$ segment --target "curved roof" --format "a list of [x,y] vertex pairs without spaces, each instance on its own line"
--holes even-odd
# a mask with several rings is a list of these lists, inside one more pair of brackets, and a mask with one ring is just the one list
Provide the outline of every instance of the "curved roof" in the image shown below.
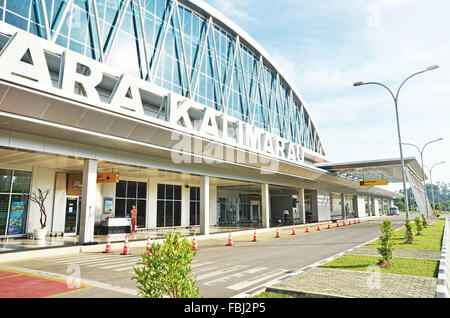
[[321,137],[316,124],[306,103],[303,97],[288,76],[264,48],[246,32],[228,18],[211,6],[202,0],[187,0],[179,2],[181,3],[185,2],[195,6],[211,17],[221,22],[231,32],[235,33],[256,51],[255,53],[259,53],[274,69],[286,82],[303,105],[304,106],[320,140],[324,154],[326,155]]
[[[19,6],[6,6],[0,0],[0,9],[8,9],[24,19],[9,20],[0,15],[0,20],[47,40],[54,44],[82,54],[130,75],[146,80],[175,93],[221,111],[304,147],[306,153],[316,161],[326,161],[324,146],[315,122],[304,99],[287,75],[272,58],[252,37],[217,10],[201,0],[68,0],[63,2],[59,0],[25,2]],[[22,20],[27,21],[27,27],[22,26]]]

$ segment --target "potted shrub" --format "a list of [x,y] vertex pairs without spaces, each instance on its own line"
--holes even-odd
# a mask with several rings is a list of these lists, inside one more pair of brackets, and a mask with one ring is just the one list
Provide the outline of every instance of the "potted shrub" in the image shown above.
[[35,192],[25,195],[29,196],[30,200],[38,205],[40,209],[40,228],[34,230],[34,238],[37,240],[41,240],[45,239],[47,231],[46,227],[47,225],[47,215],[44,203],[50,191],[50,189],[43,191],[39,188],[37,188]]

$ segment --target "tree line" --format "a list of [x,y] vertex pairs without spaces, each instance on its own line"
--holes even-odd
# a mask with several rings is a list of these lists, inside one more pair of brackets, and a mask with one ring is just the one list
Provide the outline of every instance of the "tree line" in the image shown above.
[[[436,184],[426,184],[427,195],[431,205],[437,210],[444,211],[450,211],[450,183],[440,182],[436,182]],[[407,188],[407,194],[409,205],[410,210],[416,210],[417,204],[414,198],[411,188]],[[404,211],[405,209],[404,199],[395,199],[394,203],[400,210]],[[404,194],[403,188],[399,193]]]

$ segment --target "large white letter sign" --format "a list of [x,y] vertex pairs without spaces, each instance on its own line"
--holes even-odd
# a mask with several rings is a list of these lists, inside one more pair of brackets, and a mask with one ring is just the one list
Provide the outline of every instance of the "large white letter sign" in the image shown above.
[[138,114],[143,114],[143,107],[138,85],[137,80],[136,80],[128,75],[123,74],[119,79],[111,95],[110,102],[109,100],[110,105],[117,109],[122,108],[126,110],[134,112]]
[[216,112],[211,108],[207,107],[202,111],[201,120],[201,125],[200,132],[207,135],[214,137],[216,140],[220,139],[219,130],[217,125]]
[[187,99],[181,101],[181,98],[170,92],[168,95],[169,106],[167,110],[169,111],[169,122],[177,127],[179,121],[181,121],[181,127],[183,127],[190,131],[193,131],[192,123],[190,118],[188,112],[191,107]]
[[[0,63],[2,71],[12,75],[18,75],[34,83],[38,82],[38,83],[52,87],[52,84],[43,49],[38,38],[31,36],[25,32],[20,31],[13,35],[3,49],[0,56]],[[23,57],[28,51],[31,61],[28,63],[23,61]]]
[[[100,100],[96,87],[102,80],[103,74],[96,64],[97,62],[91,59],[67,50],[63,55],[60,77],[60,88],[69,92],[74,93],[75,85],[77,84],[81,86],[87,98],[91,99],[95,102],[99,102]],[[77,71],[79,64],[89,69],[89,74],[82,74]]]

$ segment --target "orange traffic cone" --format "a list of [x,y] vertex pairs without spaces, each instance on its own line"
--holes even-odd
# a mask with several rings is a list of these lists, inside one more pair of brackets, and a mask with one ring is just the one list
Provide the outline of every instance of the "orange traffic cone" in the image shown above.
[[358,216],[358,224],[360,224],[360,220]]
[[109,234],[107,237],[106,248],[104,252],[102,253],[113,253],[111,247],[111,239]]
[[228,246],[233,246],[232,238],[231,234],[231,230],[229,233],[229,239],[227,244],[225,245]]
[[357,224],[357,223],[356,219],[352,220],[354,221],[353,224]]
[[258,241],[257,236],[256,230],[255,228],[253,239],[253,240],[251,241],[256,242]]
[[317,231],[320,231],[321,230],[320,226],[320,222],[319,224],[318,222]]
[[193,250],[197,250],[198,248],[196,240],[196,236],[194,232],[193,239],[193,244],[192,248]]
[[339,220],[337,220],[336,223],[336,227],[340,227],[339,224]]
[[120,254],[123,255],[128,255],[130,254],[130,250],[128,246],[128,235],[125,236],[124,248],[122,253]]
[[331,229],[331,225],[329,220],[327,229]]
[[275,238],[280,238],[280,236],[279,227],[277,226],[276,234]]
[[343,226],[345,227],[346,226],[346,222],[344,218],[343,220]]
[[295,224],[293,224],[293,228],[291,236],[292,235],[296,235],[296,231]]
[[311,232],[310,231],[308,222],[307,221],[306,232],[307,233]]
[[349,225],[351,225],[352,224],[350,218],[348,224]]

